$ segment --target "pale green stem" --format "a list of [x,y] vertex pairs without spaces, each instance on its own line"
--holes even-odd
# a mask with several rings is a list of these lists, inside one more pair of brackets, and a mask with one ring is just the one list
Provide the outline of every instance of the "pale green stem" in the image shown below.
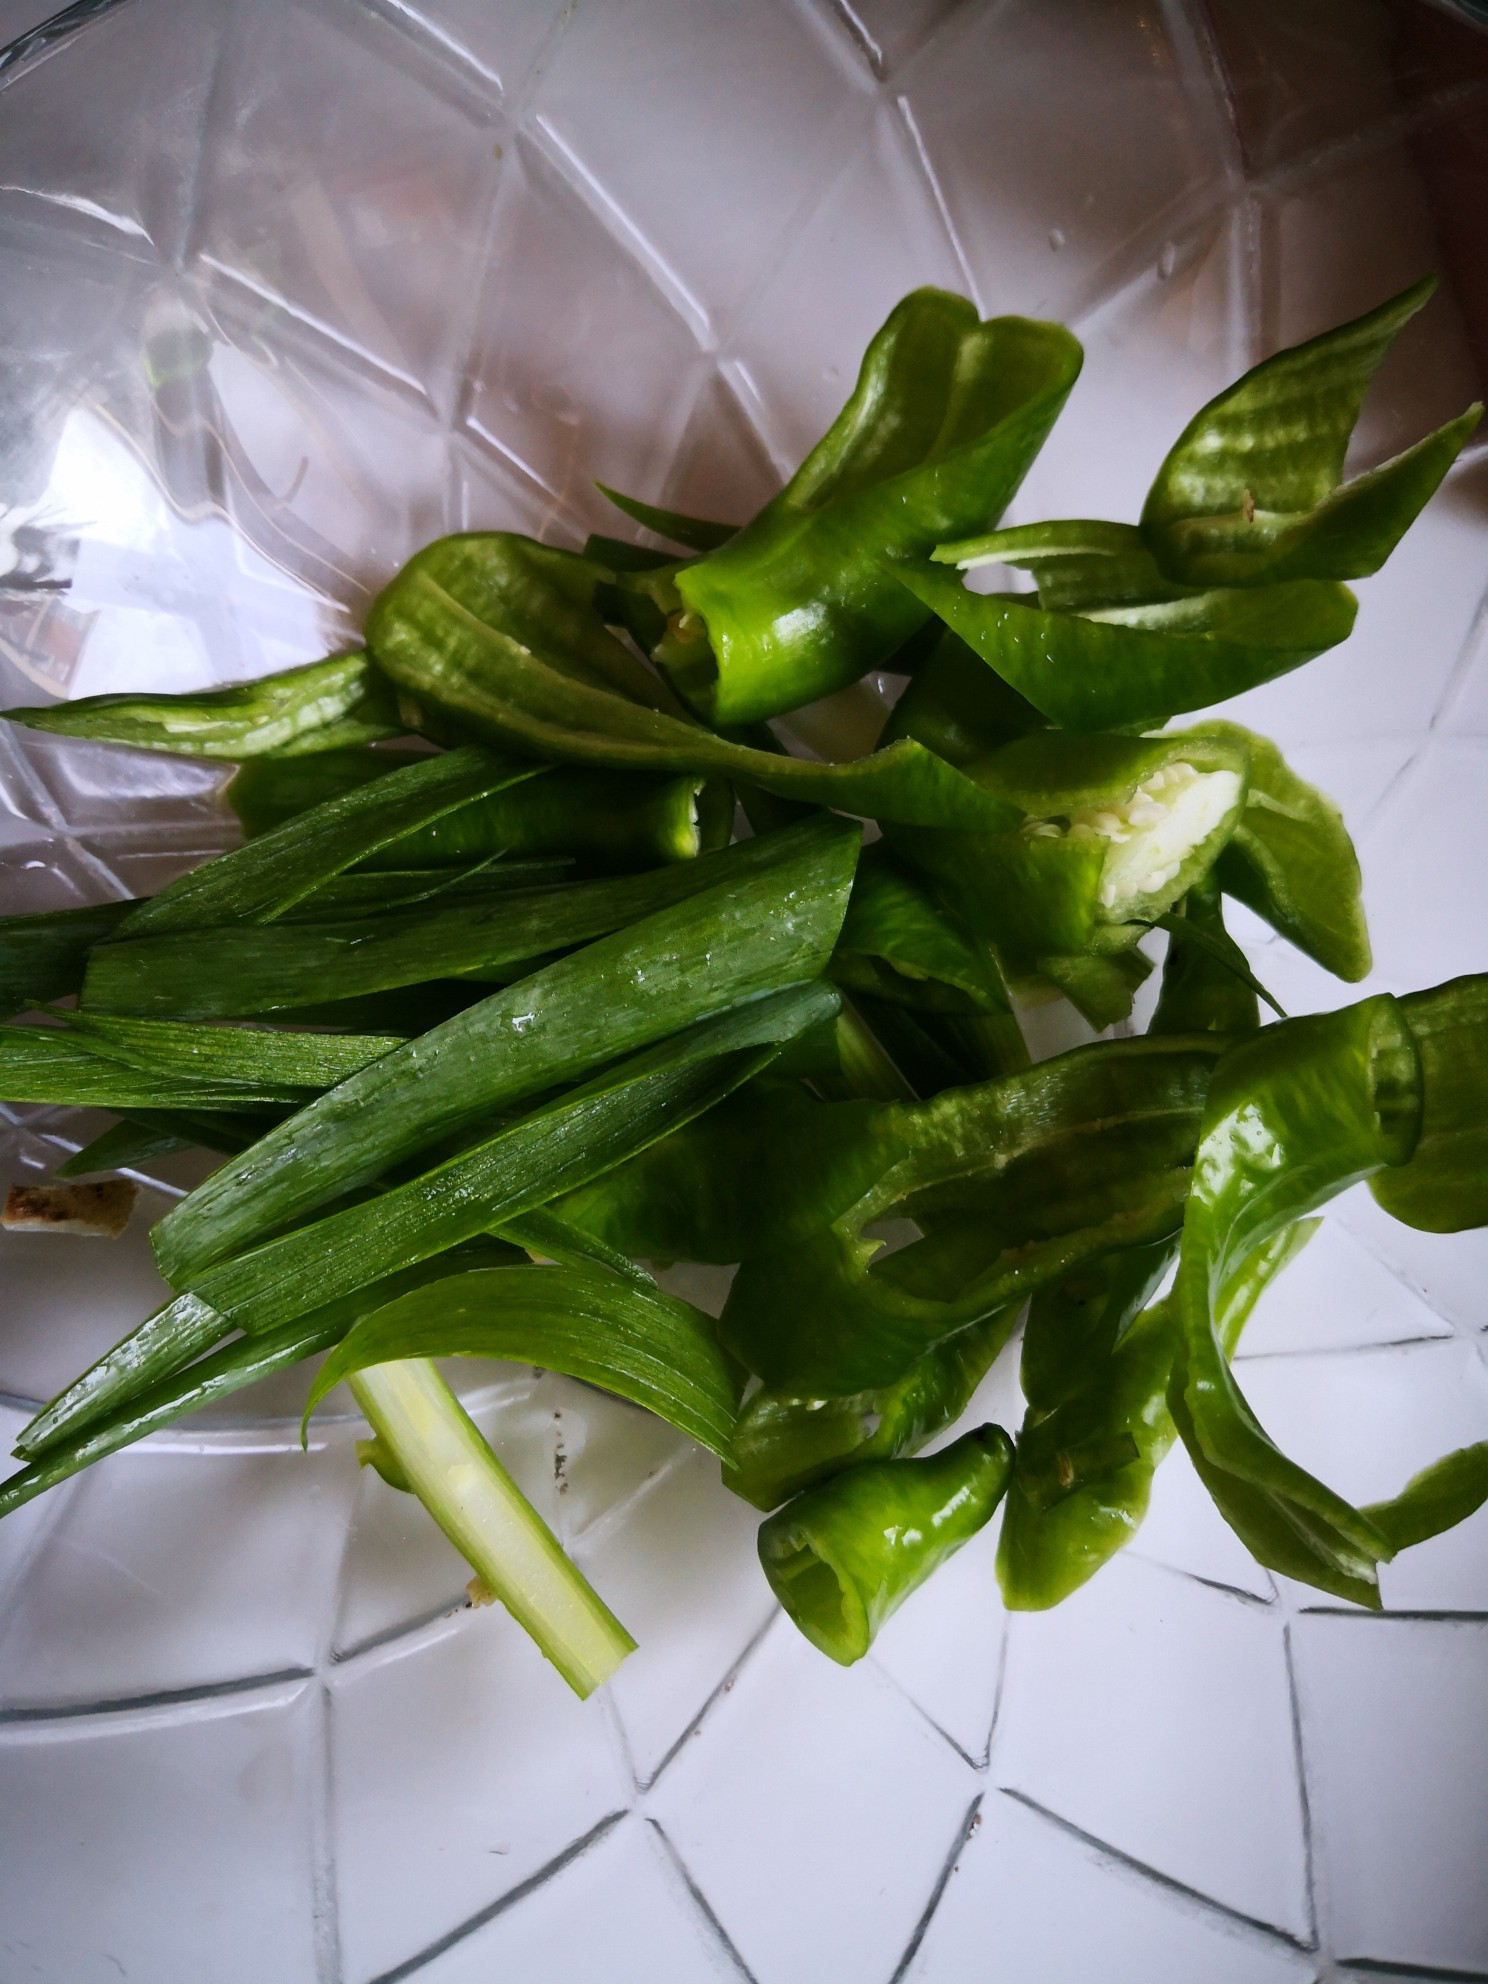
[[636,1645],[574,1565],[479,1432],[431,1361],[413,1358],[369,1367],[349,1378],[351,1392],[408,1485],[491,1594],[498,1597],[582,1698],[604,1683]]

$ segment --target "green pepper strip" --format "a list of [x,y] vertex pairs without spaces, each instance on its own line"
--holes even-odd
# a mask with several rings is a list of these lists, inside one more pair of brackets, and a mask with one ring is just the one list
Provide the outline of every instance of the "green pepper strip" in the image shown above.
[[880,748],[901,739],[915,740],[954,766],[962,767],[1045,725],[1041,713],[983,662],[979,654],[943,625],[889,714],[880,737]]
[[[1129,1016],[1134,992],[1152,967],[1133,947],[1210,868],[1243,815],[1247,754],[1243,740],[1192,739],[1185,733],[1149,739],[1040,731],[1008,745],[975,765],[976,777],[1004,809],[999,832],[972,835],[893,826],[885,836],[892,848],[928,877],[965,927],[993,946],[1016,990],[1032,996],[1052,985],[1067,996],[1097,1030]],[[1146,788],[1184,766],[1204,776],[1225,772],[1236,784],[1222,815],[1186,850],[1176,841],[1179,860],[1148,860],[1148,888],[1124,844],[1148,831],[1136,818],[1160,817],[1172,797],[1151,799]]]
[[1012,1469],[1013,1445],[1002,1428],[990,1424],[974,1430],[932,1457],[875,1462],[855,1467],[802,1494],[760,1526],[758,1546],[761,1565],[781,1605],[813,1645],[844,1666],[863,1657],[885,1620],[943,1563],[990,1520],[1005,1490]]
[[[770,1387],[812,1396],[851,1393],[893,1383],[928,1348],[1094,1255],[1160,1238],[1178,1228],[1209,1077],[1223,1043],[1192,1038],[1098,1043],[977,1088],[949,1091],[926,1104],[884,1107],[879,1122],[909,1148],[856,1203],[801,1241],[779,1243],[743,1259],[722,1318],[724,1340]],[[926,1237],[871,1266],[878,1244],[863,1229],[884,1218],[911,1218]]]
[[1416,1474],[1396,1498],[1365,1506],[1362,1513],[1389,1541],[1396,1552],[1428,1540],[1463,1521],[1488,1501],[1488,1442],[1481,1442],[1449,1454]]
[[863,851],[830,975],[849,991],[867,993],[897,1004],[955,1014],[1009,1013],[1008,996],[990,947],[975,942],[880,842]]
[[1362,901],[1362,881],[1356,852],[1336,805],[1293,771],[1273,742],[1237,725],[1215,719],[1182,734],[1226,741],[1249,752],[1251,775],[1245,811],[1216,865],[1216,877],[1224,891],[1253,910],[1290,942],[1343,980],[1354,983],[1368,974],[1373,960]]
[[1383,994],[1332,1014],[1292,1020],[1262,1031],[1224,1057],[1215,1073],[1195,1162],[1173,1302],[1179,1340],[1168,1404],[1197,1469],[1223,1514],[1261,1563],[1307,1583],[1368,1605],[1378,1605],[1376,1564],[1393,1553],[1387,1537],[1357,1510],[1279,1453],[1256,1421],[1230,1371],[1216,1318],[1255,1251],[1289,1223],[1356,1181],[1411,1156],[1421,1119],[1421,1063],[1406,1019],[1396,1001]]
[[1208,403],[1189,424],[1158,472],[1143,509],[1142,534],[1162,566],[1177,581],[1233,585],[1269,584],[1294,578],[1349,579],[1377,572],[1435,489],[1478,422],[1477,405],[1396,458],[1340,487],[1345,453],[1366,389],[1401,328],[1431,296],[1437,281],[1430,276],[1365,315],[1270,358]]
[[1014,1303],[921,1355],[894,1384],[850,1395],[811,1397],[761,1389],[742,1408],[722,1471],[725,1485],[756,1507],[767,1512],[802,1490],[851,1466],[912,1454],[962,1414],[987,1370],[1012,1333],[1022,1305]]
[[1370,1178],[1370,1190],[1380,1205],[1394,1217],[1422,1231],[1455,1232],[1488,1225],[1488,974],[1457,978],[1434,989],[1403,996],[1399,1002],[1421,1057],[1423,1080],[1423,1110],[1420,1137],[1408,1163]]
[[[1023,1379],[1028,1406],[999,1541],[998,1578],[1009,1609],[1046,1609],[1079,1588],[1137,1532],[1147,1510],[1153,1474],[1177,1437],[1166,1400],[1177,1346],[1170,1302],[1164,1301],[1136,1315],[1175,1255],[1172,1240],[1097,1262],[1069,1281],[1035,1294],[1024,1344]],[[1276,1234],[1255,1253],[1227,1295],[1219,1329],[1226,1356],[1232,1356],[1241,1331],[1265,1287],[1311,1236],[1318,1221],[1300,1221]]]
[[1195,596],[1200,589],[1174,585],[1160,570],[1137,527],[1096,520],[1060,520],[1008,528],[979,538],[940,546],[932,554],[932,562],[956,565],[962,572],[997,563],[1028,571],[1036,584],[1039,607],[1052,612],[1079,612],[1112,606],[1146,604]]
[[107,694],[56,705],[14,709],[0,713],[3,718],[43,732],[213,759],[238,760],[270,753],[282,756],[355,746],[397,735],[405,728],[397,716],[395,695],[359,651],[210,692],[178,694]]
[[1244,954],[1225,929],[1220,891],[1212,876],[1192,886],[1178,910],[1163,923],[1169,936],[1158,1003],[1147,1031],[1153,1035],[1207,1032],[1234,1037],[1255,1031],[1259,1023],[1258,995],[1265,992],[1251,973]]
[[[491,741],[548,758],[644,771],[718,773],[776,794],[869,817],[948,826],[986,825],[994,809],[971,781],[909,739],[854,762],[826,764],[750,748],[624,696],[594,677],[556,615],[546,620],[531,608],[530,542],[514,535],[495,533],[446,538],[418,553],[372,605],[366,636],[379,664],[402,688],[414,713],[431,707]],[[591,631],[606,632],[596,609]]]
[[649,1147],[645,1152],[566,1198],[556,1209],[570,1222],[626,1256],[730,1264],[802,1239],[856,1204],[905,1153],[908,1147],[892,1126],[892,1111],[872,1101],[815,1102],[797,1085],[772,1081],[752,1084],[715,1110]]
[[1345,586],[1327,581],[1299,580],[1254,590],[1211,590],[1181,599],[1089,609],[1084,613],[1050,611],[1016,594],[971,594],[954,574],[929,566],[895,568],[900,581],[1051,722],[1078,732],[1157,726],[1178,713],[1209,706],[1285,674],[1346,639],[1353,627],[1357,602]]
[[1060,327],[1012,317],[980,322],[971,303],[943,292],[924,288],[902,299],[870,344],[848,405],[782,492],[721,549],[677,571],[676,586],[687,608],[657,656],[693,706],[715,725],[745,723],[802,705],[886,663],[927,619],[923,607],[900,591],[893,575],[898,561],[926,555],[937,542],[993,523],[1020,484],[1073,386],[1082,359],[1077,341]]

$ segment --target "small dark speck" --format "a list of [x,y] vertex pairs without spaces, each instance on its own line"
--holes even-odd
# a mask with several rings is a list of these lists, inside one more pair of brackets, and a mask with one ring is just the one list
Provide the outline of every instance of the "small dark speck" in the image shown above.
[[979,1810],[973,1817],[969,1828],[969,1832],[974,1832],[979,1829],[982,1822],[982,1816]]
[[735,1684],[734,1678],[727,1679],[723,1686],[723,1692],[727,1693],[731,1692]]

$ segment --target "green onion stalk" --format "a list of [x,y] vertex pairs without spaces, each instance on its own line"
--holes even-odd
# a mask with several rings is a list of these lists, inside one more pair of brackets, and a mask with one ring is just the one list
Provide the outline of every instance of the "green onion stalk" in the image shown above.
[[637,1644],[589,1585],[478,1430],[432,1361],[419,1357],[367,1367],[348,1379],[353,1396],[374,1430],[390,1473],[400,1476],[476,1574],[470,1592],[479,1603],[498,1598],[582,1699],[604,1684]]

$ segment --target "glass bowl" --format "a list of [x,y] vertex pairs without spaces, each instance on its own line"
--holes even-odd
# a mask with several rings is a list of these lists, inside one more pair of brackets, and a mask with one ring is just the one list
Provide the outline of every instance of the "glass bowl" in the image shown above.
[[[1358,439],[1363,465],[1461,409],[1488,372],[1488,37],[1413,0],[568,0],[85,0],[48,25],[6,0],[0,61],[0,701],[216,684],[315,658],[351,638],[371,592],[423,541],[461,526],[517,527],[562,544],[616,524],[593,479],[705,515],[745,516],[774,489],[841,404],[865,339],[902,292],[927,281],[1077,328],[1086,372],[1013,515],[1132,515],[1169,440],[1202,401],[1260,355],[1359,312],[1434,266],[1446,280],[1386,366]],[[642,1645],[604,1693],[580,1705],[501,1612],[463,1608],[465,1570],[417,1509],[356,1466],[350,1413],[323,1413],[299,1451],[300,1377],[123,1453],[0,1526],[0,1975],[57,1984],[533,1979],[557,1970],[599,1984],[1178,1980],[1223,1984],[1488,1974],[1488,1513],[1386,1568],[1383,1615],[1364,1615],[1258,1570],[1175,1454],[1132,1547],[1053,1614],[1004,1614],[986,1531],[892,1621],[861,1666],[838,1671],[780,1618],[754,1559],[754,1520],[699,1450],[622,1403],[533,1370],[490,1366],[465,1379],[476,1417]],[[1378,963],[1366,989],[1404,990],[1488,965],[1488,648],[1484,594],[1488,458],[1479,444],[1363,598],[1354,638],[1236,709],[1338,799],[1362,850]],[[1357,1501],[1388,1494],[1429,1457],[1488,1434],[1488,1238],[1417,1236],[1351,1193],[1261,1309],[1243,1346],[1245,1391],[1286,1448]],[[230,839],[217,770],[0,728],[0,907],[9,912],[146,892]],[[156,1302],[143,1215],[119,1243],[0,1241],[0,1417],[7,1429]],[[95,1127],[74,1111],[0,1111],[6,1178],[44,1176]],[[1348,994],[1242,914],[1239,934],[1289,1011],[1331,1007]],[[858,748],[882,707],[872,682],[797,721],[808,743]],[[970,1415],[1018,1423],[1015,1358],[1005,1356]],[[165,1160],[141,1182],[152,1215],[192,1182],[189,1164]]]

